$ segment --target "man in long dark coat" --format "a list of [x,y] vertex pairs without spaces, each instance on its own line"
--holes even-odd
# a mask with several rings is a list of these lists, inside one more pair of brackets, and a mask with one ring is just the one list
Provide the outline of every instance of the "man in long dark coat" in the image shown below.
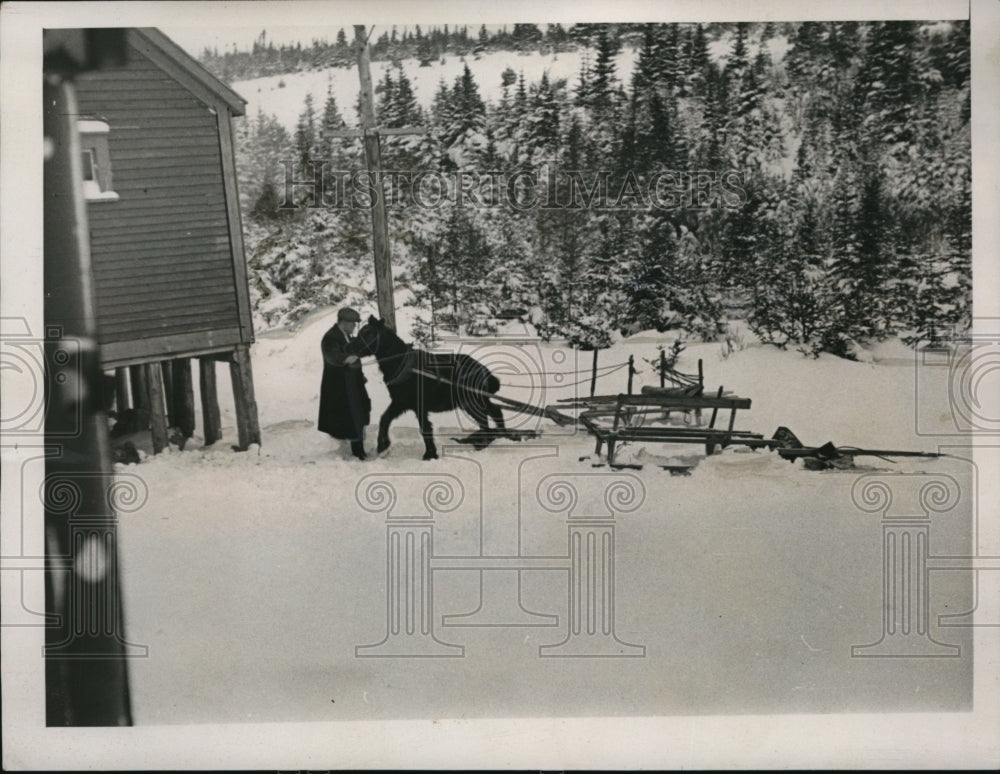
[[321,345],[324,363],[317,428],[335,438],[351,441],[351,454],[360,459],[365,459],[364,442],[364,430],[370,419],[371,402],[365,387],[366,380],[363,374],[358,356],[347,353],[346,348],[356,326],[361,319],[360,315],[356,310],[346,307],[339,310],[337,323],[324,335]]

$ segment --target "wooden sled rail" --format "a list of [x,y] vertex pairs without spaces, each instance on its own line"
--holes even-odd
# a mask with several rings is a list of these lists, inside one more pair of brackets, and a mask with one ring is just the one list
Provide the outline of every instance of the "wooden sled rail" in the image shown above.
[[[596,454],[600,454],[603,445],[607,443],[607,457],[609,465],[615,464],[615,454],[619,443],[633,441],[668,443],[704,443],[708,455],[718,446],[724,447],[734,442],[763,439],[763,435],[734,429],[736,412],[751,408],[751,399],[724,395],[721,386],[716,396],[693,396],[661,391],[649,394],[620,394],[613,397],[613,401],[603,399],[589,405],[595,407],[581,413],[580,420],[596,438]],[[632,423],[636,416],[648,414],[650,409],[662,412],[712,409],[708,427],[681,428],[669,426],[636,425]],[[715,428],[719,409],[729,409],[730,413],[727,429]],[[599,420],[614,417],[610,426]]]
[[653,395],[620,394],[615,396],[598,396],[587,398],[562,399],[558,402],[573,403],[582,407],[615,404],[614,411],[618,411],[620,407],[656,407],[662,410],[686,410],[719,408],[740,409],[751,409],[751,398],[715,396],[691,397],[680,397]]

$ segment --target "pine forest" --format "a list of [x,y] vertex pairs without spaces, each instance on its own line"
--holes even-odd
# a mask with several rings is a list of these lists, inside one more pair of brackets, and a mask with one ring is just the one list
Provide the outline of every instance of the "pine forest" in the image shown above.
[[[859,348],[895,335],[912,345],[938,343],[971,325],[971,197],[969,28],[967,22],[887,22],[529,25],[377,30],[370,41],[373,61],[389,63],[374,85],[378,127],[414,131],[381,136],[383,184],[379,193],[366,170],[361,140],[347,132],[358,124],[359,103],[340,104],[332,92],[306,95],[293,132],[267,112],[250,113],[237,124],[237,158],[256,314],[263,327],[292,324],[314,308],[346,302],[373,306],[371,196],[386,196],[396,292],[420,312],[415,337],[426,343],[445,329],[487,334],[503,318],[521,317],[545,338],[560,338],[589,351],[641,330],[673,331],[690,340],[723,340],[738,319],[761,341],[818,356],[822,351],[853,359]],[[205,52],[201,60],[223,79],[234,80],[354,67],[353,34],[340,30],[333,43],[275,47],[263,34],[250,52]],[[412,84],[415,69],[446,58],[465,63],[452,82],[442,79],[421,106]],[[467,63],[501,49],[517,52],[525,67],[496,71],[493,83],[478,83]],[[537,61],[571,51],[581,54],[578,74],[553,78]],[[630,72],[617,65],[624,50],[633,53]]]

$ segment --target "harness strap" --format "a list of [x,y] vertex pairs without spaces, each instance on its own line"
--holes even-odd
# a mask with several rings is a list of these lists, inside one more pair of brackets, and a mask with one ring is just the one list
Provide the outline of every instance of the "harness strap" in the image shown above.
[[541,408],[512,399],[482,390],[467,386],[459,385],[447,378],[415,367],[412,372],[417,375],[432,379],[452,386],[461,387],[464,391],[479,395],[489,400],[498,402],[532,415],[545,417],[562,426],[577,424],[578,419],[562,413],[552,406]]

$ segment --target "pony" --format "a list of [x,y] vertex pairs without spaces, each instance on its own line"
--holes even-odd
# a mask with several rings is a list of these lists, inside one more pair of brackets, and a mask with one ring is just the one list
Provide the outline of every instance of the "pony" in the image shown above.
[[[415,412],[425,447],[424,460],[436,459],[438,455],[428,414],[460,408],[472,417],[480,429],[465,440],[481,450],[498,436],[506,434],[503,413],[488,397],[499,390],[500,382],[487,367],[468,355],[447,353],[435,354],[414,348],[404,342],[380,319],[370,316],[368,321],[347,346],[348,353],[360,356],[373,355],[376,359],[392,401],[380,419],[376,450],[381,453],[390,447],[389,428],[393,420],[410,409]],[[489,417],[495,421],[495,431],[489,428]]]

